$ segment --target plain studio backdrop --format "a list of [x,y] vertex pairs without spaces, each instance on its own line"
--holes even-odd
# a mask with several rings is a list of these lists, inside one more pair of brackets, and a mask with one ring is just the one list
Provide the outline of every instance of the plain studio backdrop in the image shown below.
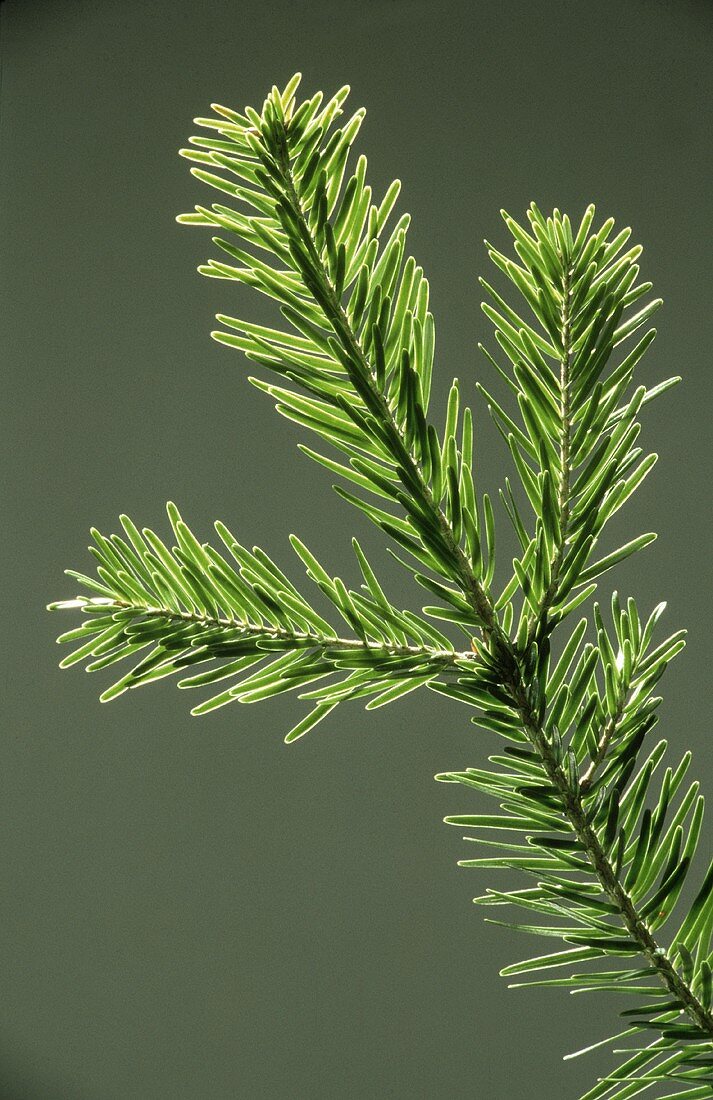
[[483,238],[506,244],[500,207],[521,218],[530,199],[578,218],[591,200],[644,244],[643,272],[666,302],[641,376],[648,384],[681,373],[685,383],[644,412],[644,442],[661,460],[610,536],[658,530],[659,541],[617,571],[615,585],[646,609],[666,598],[668,630],[689,627],[689,647],[665,676],[661,731],[677,759],[690,745],[696,773],[710,790],[711,303],[713,4],[700,0],[493,2],[164,0],[8,0],[2,7],[2,304],[4,387],[2,830],[0,834],[0,1095],[6,1100],[284,1100],[575,1097],[612,1063],[606,1052],[563,1063],[560,1055],[617,1031],[619,1003],[555,990],[509,991],[497,970],[548,945],[484,923],[471,898],[503,880],[455,867],[469,847],[441,818],[482,804],[465,789],[434,783],[434,772],[482,763],[497,741],[470,724],[463,708],[423,691],[370,716],[358,704],[342,708],[307,739],[287,749],[281,739],[302,712],[293,696],[250,708],[236,705],[201,720],[188,717],[193,700],[168,681],[99,705],[108,676],[58,671],[55,638],[70,618],[45,614],[45,602],[75,594],[64,567],[88,568],[87,529],[116,530],[120,511],[165,533],[164,501],[173,498],[202,539],[220,517],[247,543],[264,545],[298,579],[286,536],[297,531],[334,572],[358,582],[348,538],[358,533],[402,606],[419,607],[423,596],[390,562],[375,531],[331,491],[329,475],[296,451],[303,433],[277,416],[269,400],[247,384],[245,361],[209,340],[214,312],[266,317],[264,303],[243,288],[199,278],[194,269],[210,252],[209,233],[176,226],[174,215],[210,198],[176,154],[214,100],[241,109],[301,69],[306,93],[352,84],[351,106],[369,109],[359,142],[378,193],[397,175],[405,182],[401,207],[414,215],[409,246],[430,277],[437,326],[436,413],[455,373],[476,410],[478,481],[493,491],[508,471],[508,458],[473,385],[494,375],[475,345],[490,338],[476,277],[488,267]]

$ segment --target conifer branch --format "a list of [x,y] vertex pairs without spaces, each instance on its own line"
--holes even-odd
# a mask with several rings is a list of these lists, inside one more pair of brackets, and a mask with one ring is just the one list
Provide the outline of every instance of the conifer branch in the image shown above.
[[[656,334],[652,328],[629,345],[661,303],[639,279],[639,249],[610,219],[596,229],[591,205],[577,228],[556,209],[548,218],[532,203],[528,230],[504,213],[517,259],[488,244],[489,257],[525,307],[526,317],[486,280],[484,308],[507,366],[483,349],[517,406],[511,409],[478,384],[513,463],[516,491],[507,477],[500,498],[520,546],[509,579],[496,578],[496,523],[490,498],[475,489],[472,416],[454,380],[442,430],[427,419],[436,338],[424,272],[404,250],[409,218],[403,214],[383,241],[400,185],[393,183],[380,204],[373,203],[363,155],[347,179],[349,153],[365,112],[336,127],[348,88],[323,105],[321,93],[297,105],[298,75],[281,92],[274,87],[259,112],[214,106],[215,117],[196,121],[219,136],[191,138],[192,173],[238,205],[199,206],[178,221],[224,230],[213,242],[236,263],[209,260],[202,274],[251,286],[278,303],[281,328],[221,315],[214,337],[280,378],[250,380],[275,399],[278,412],[316,434],[338,457],[300,445],[303,452],[340,479],[338,490],[408,556],[399,560],[437,601],[418,613],[393,606],[356,539],[354,548],[363,583],[351,590],[292,535],[293,549],[347,632],[336,630],[261,549],[246,550],[221,523],[215,527],[228,556],[197,540],[172,504],[168,508],[175,546],[122,517],[124,536],[93,533],[97,575],[72,574],[89,593],[50,607],[81,610],[89,618],[59,639],[80,644],[62,664],[85,663],[89,671],[137,660],[102,699],[199,664],[204,669],[178,682],[183,688],[227,684],[192,713],[295,690],[314,707],[285,738],[300,738],[346,699],[362,698],[376,708],[424,686],[477,711],[472,722],[507,742],[488,764],[436,776],[497,798],[500,812],[447,817],[487,852],[461,866],[517,870],[533,880],[531,887],[486,891],[477,904],[528,910],[541,923],[511,924],[526,933],[560,938],[565,948],[505,967],[508,978],[575,966],[565,977],[537,977],[513,983],[623,992],[640,1000],[623,1014],[627,1026],[605,1043],[627,1040],[627,1059],[581,1100],[627,1100],[661,1081],[679,1098],[713,1096],[713,864],[667,945],[662,940],[698,851],[704,803],[697,782],[684,786],[691,754],[658,776],[667,743],[649,744],[660,701],[653,689],[684,644],[683,631],[653,642],[663,603],[643,622],[635,602],[612,596],[610,628],[596,602],[590,611],[596,640],[585,641],[591,617],[582,617],[553,656],[550,639],[596,590],[598,577],[654,541],[648,532],[601,556],[597,546],[607,524],[643,482],[657,459],[637,447],[640,411],[679,380],[632,388],[635,369]],[[472,647],[463,651],[445,631],[465,633]]]
[[604,892],[611,901],[632,941],[648,961],[667,990],[702,1033],[713,1039],[713,1015],[694,994],[691,984],[679,975],[669,956],[656,942],[644,918],[633,902],[616,873],[591,823],[582,801],[579,789],[571,783],[557,759],[547,736],[534,714],[523,686],[514,681],[508,685],[520,714],[528,738],[539,753],[553,788],[558,791],[566,814],[582,849],[586,853]]
[[[434,529],[439,533],[452,564],[452,571],[459,579],[478,622],[482,625],[486,638],[501,633],[491,602],[483,590],[455,536],[451,525],[434,498],[415,453],[409,446],[383,394],[376,384],[377,370],[371,362],[352,327],[317,248],[298,194],[292,170],[287,138],[284,128],[277,119],[275,129],[276,159],[287,196],[312,262],[310,266],[301,266],[302,274],[309,285],[341,345],[345,364],[353,368],[352,381],[367,407],[382,427],[386,427],[386,442],[405,492],[415,494],[423,510],[430,518]],[[300,253],[295,257],[300,264]]]

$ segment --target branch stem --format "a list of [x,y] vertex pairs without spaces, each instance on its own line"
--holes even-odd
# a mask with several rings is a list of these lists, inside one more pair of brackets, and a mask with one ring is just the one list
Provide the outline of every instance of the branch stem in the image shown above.
[[559,514],[559,541],[550,565],[550,581],[542,599],[539,612],[535,617],[528,634],[528,645],[546,631],[548,611],[557,597],[561,570],[564,559],[570,519],[571,443],[572,420],[571,415],[571,368],[572,346],[571,319],[572,291],[572,271],[570,259],[559,252],[563,266],[562,289],[561,322],[562,357],[560,363],[560,418],[561,422],[559,446],[560,473],[557,495]]
[[315,647],[349,649],[382,653],[386,656],[419,656],[432,661],[441,661],[455,665],[459,662],[475,662],[476,656],[471,650],[459,651],[410,645],[396,645],[339,636],[329,636],[291,630],[275,626],[266,627],[232,618],[213,616],[191,611],[177,611],[166,607],[135,605],[125,601],[115,600],[112,605],[106,604],[107,610],[133,610],[137,617],[143,616],[160,618],[175,622],[183,622],[236,631],[242,634],[269,639],[282,639],[300,644],[307,643]]

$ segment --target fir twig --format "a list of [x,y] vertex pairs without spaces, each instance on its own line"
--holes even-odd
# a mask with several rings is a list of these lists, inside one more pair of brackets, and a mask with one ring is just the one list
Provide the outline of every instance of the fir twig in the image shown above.
[[[395,181],[380,203],[373,202],[362,155],[348,177],[348,157],[365,112],[337,126],[348,88],[324,103],[320,93],[297,105],[298,76],[281,92],[274,87],[260,110],[217,107],[185,153],[196,177],[232,200],[199,207],[178,220],[220,230],[213,243],[232,261],[210,260],[201,273],[249,285],[275,301],[282,317],[275,328],[220,314],[215,340],[239,351],[279,380],[250,379],[275,400],[278,411],[315,434],[332,452],[302,451],[341,480],[337,490],[395,543],[399,559],[435,601],[417,612],[394,607],[358,543],[354,547],[363,583],[355,590],[330,575],[297,537],[291,542],[311,579],[349,630],[337,631],[261,549],[246,550],[221,523],[215,526],[229,557],[197,539],[170,504],[173,548],[123,516],[124,536],[94,534],[97,577],[72,573],[91,594],[50,606],[84,610],[88,619],[59,640],[80,643],[64,664],[84,662],[91,671],[134,657],[138,661],[102,698],[199,664],[206,668],[178,682],[185,688],[227,683],[193,712],[296,690],[314,706],[286,737],[294,741],[349,698],[380,707],[423,685],[477,710],[474,722],[505,740],[505,751],[482,766],[438,775],[497,798],[500,812],[449,817],[486,851],[462,866],[518,869],[531,883],[509,891],[490,888],[476,902],[533,913],[521,931],[561,939],[561,949],[504,968],[517,985],[562,985],[575,992],[605,991],[634,997],[624,1029],[604,1043],[628,1043],[621,1067],[600,1079],[582,1100],[625,1100],[661,1082],[667,1096],[713,1096],[713,865],[665,946],[662,939],[699,846],[704,803],[696,782],[684,787],[691,754],[657,780],[666,742],[649,745],[660,699],[652,694],[667,665],[685,644],[681,633],[653,642],[663,604],[644,623],[634,600],[612,599],[610,628],[596,603],[591,610],[595,639],[587,642],[588,616],[567,632],[563,624],[595,591],[598,577],[650,543],[655,535],[642,533],[603,557],[597,546],[609,520],[638,488],[657,460],[637,447],[639,412],[678,380],[633,388],[635,368],[656,334],[643,328],[661,303],[639,279],[639,248],[609,219],[597,228],[591,205],[577,227],[557,209],[548,218],[532,203],[526,228],[504,213],[516,258],[488,245],[489,256],[511,290],[482,282],[499,352],[485,351],[514,400],[510,408],[479,386],[507,446],[521,492],[506,477],[502,500],[520,548],[505,579],[496,576],[496,521],[490,498],[475,489],[472,415],[454,380],[441,430],[428,417],[436,335],[423,271],[406,252],[407,214],[386,230],[400,187]],[[553,968],[571,969],[564,977],[526,977]],[[452,642],[453,629],[469,637],[469,649]],[[507,299],[510,292],[524,304],[524,316]],[[551,649],[555,632],[562,640],[556,661]]]

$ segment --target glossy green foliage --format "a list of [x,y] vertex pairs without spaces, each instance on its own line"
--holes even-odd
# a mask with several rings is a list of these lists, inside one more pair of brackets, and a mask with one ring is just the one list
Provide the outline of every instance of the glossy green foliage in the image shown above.
[[[517,712],[503,700],[498,708],[468,672],[451,685],[433,684],[439,691],[484,709],[473,721],[500,734],[507,743],[503,751],[489,757],[489,766],[438,775],[441,781],[463,784],[498,801],[497,812],[448,816],[447,823],[467,830],[466,840],[477,845],[475,857],[460,861],[461,867],[521,871],[531,882],[513,890],[490,888],[474,901],[481,906],[494,906],[507,915],[490,921],[563,942],[563,946],[506,967],[502,973],[514,979],[513,986],[562,986],[579,993],[629,993],[637,1006],[621,1012],[626,1022],[626,1047],[641,1040],[646,1050],[587,1095],[592,1098],[637,1095],[614,1081],[659,1071],[665,1060],[667,1073],[688,1082],[691,1071],[709,1081],[710,1035],[681,1014],[685,1006],[662,982],[650,958],[641,966],[641,944],[622,927],[620,906],[603,892],[591,863],[589,848],[568,816],[566,803],[539,755],[523,733]],[[652,693],[669,660],[684,644],[677,634],[656,645],[652,629],[663,608],[656,609],[642,630],[633,601],[622,611],[615,595],[612,610],[615,629],[609,633],[595,607],[599,644],[585,643],[587,621],[581,619],[561,657],[548,672],[546,730],[553,755],[579,792],[586,821],[638,914],[652,934],[664,929],[672,944],[671,959],[680,970],[686,957],[692,985],[708,1012],[712,1006],[709,976],[712,905],[709,874],[697,901],[708,915],[692,918],[676,906],[699,842],[704,802],[697,782],[687,782],[690,753],[675,768],[663,766],[667,743],[646,744],[661,700]]]
[[505,742],[487,761],[437,776],[497,800],[496,809],[448,817],[478,848],[462,866],[522,873],[520,886],[488,889],[475,901],[505,914],[498,922],[556,941],[550,951],[505,968],[514,985],[560,985],[574,991],[626,994],[622,1028],[610,1040],[624,1060],[587,1093],[585,1100],[621,1100],[638,1095],[713,1097],[713,868],[701,880],[699,847],[704,799],[688,777],[690,755],[665,768],[666,743],[652,738],[661,699],[653,693],[666,667],[683,646],[683,631],[659,641],[656,630],[664,605],[642,618],[632,598],[563,622],[594,593],[600,576],[650,544],[654,534],[636,534],[616,549],[601,543],[606,526],[650,472],[657,458],[637,446],[641,410],[678,380],[636,385],[634,372],[656,333],[647,324],[660,303],[639,278],[640,247],[589,207],[578,225],[556,210],[546,218],[533,203],[524,226],[503,215],[513,243],[510,255],[487,245],[496,271],[483,306],[498,348],[486,352],[503,396],[478,385],[504,441],[512,476],[503,478],[500,518],[514,527],[518,555],[496,575],[496,515],[491,500],[475,486],[472,414],[454,380],[442,425],[428,419],[436,340],[426,278],[407,250],[408,215],[394,213],[399,182],[374,199],[364,156],[349,158],[365,112],[341,120],[347,88],[325,103],[320,93],[298,104],[298,76],[281,92],[274,88],[260,110],[217,107],[185,151],[195,176],[221,195],[178,221],[217,230],[212,240],[222,256],[200,266],[202,274],[251,286],[275,302],[274,327],[220,314],[214,338],[260,367],[253,383],[273,398],[280,413],[316,435],[320,449],[300,448],[339,480],[335,489],[385,533],[394,553],[432,600],[419,611],[399,610],[390,602],[360,546],[354,545],[361,577],[358,591],[331,577],[297,537],[291,542],[328,613],[343,623],[337,631],[262,550],[244,548],[222,524],[215,524],[223,549],[199,542],[170,504],[173,547],[122,517],[123,536],[93,534],[97,577],[71,573],[89,593],[51,606],[78,609],[88,618],[59,640],[79,644],[62,664],[82,663],[93,672],[127,659],[132,665],[102,698],[187,669],[178,686],[211,688],[194,713],[294,690],[312,706],[286,738],[304,735],[343,701],[359,697],[376,708],[424,685],[475,710],[472,722]]
[[652,284],[639,281],[640,246],[628,247],[630,229],[615,233],[613,218],[595,228],[593,207],[589,207],[576,231],[557,210],[547,220],[533,203],[528,212],[529,232],[504,212],[503,217],[512,237],[516,259],[488,246],[490,258],[523,301],[523,316],[485,279],[480,280],[489,297],[482,307],[495,329],[495,338],[505,358],[505,369],[483,348],[511,392],[519,422],[479,383],[494,421],[507,443],[533,517],[531,523],[521,517],[509,486],[502,496],[523,550],[515,569],[526,597],[529,639],[541,637],[592,592],[595,579],[654,540],[654,533],[641,535],[603,556],[596,549],[605,526],[651,471],[657,455],[645,455],[636,444],[640,429],[636,418],[644,405],[680,380],[675,377],[649,389],[642,384],[631,391],[635,368],[656,334],[654,329],[642,331],[662,300],[647,300]]
[[413,613],[399,611],[387,599],[356,539],[353,544],[365,580],[361,591],[349,591],[340,578],[331,578],[313,555],[294,535],[291,542],[312,580],[347,626],[351,636],[345,638],[311,606],[274,562],[258,547],[246,550],[222,523],[215,523],[224,553],[196,539],[172,503],[167,508],[176,545],[169,549],[151,529],[138,530],[128,517],[122,517],[124,534],[106,538],[94,529],[91,551],[98,562],[97,579],[71,572],[94,595],[50,605],[53,610],[77,609],[90,616],[82,625],[62,635],[58,641],[80,643],[62,662],[62,668],[84,662],[88,671],[97,671],[131,658],[137,663],[100,697],[106,702],[130,689],[197,666],[210,665],[178,681],[179,688],[220,686],[219,692],[193,708],[192,714],[204,714],[235,701],[251,703],[291,690],[314,702],[313,710],[286,736],[288,742],[306,733],[345,699],[368,698],[368,708],[384,705],[442,674],[468,667],[473,654],[460,654],[438,629]]

